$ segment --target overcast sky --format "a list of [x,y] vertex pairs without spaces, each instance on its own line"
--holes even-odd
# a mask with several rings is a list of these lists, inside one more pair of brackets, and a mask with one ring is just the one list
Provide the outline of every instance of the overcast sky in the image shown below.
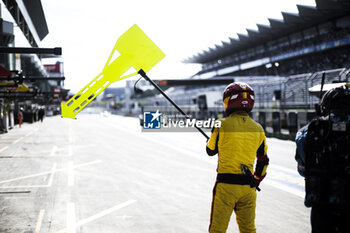
[[[135,23],[156,43],[167,56],[148,73],[152,79],[181,78],[186,78],[194,74],[201,68],[197,65],[184,64],[180,62],[186,58],[224,41],[228,41],[230,37],[237,37],[236,33],[246,33],[245,28],[257,29],[256,23],[269,24],[267,18],[277,18],[282,19],[281,11],[297,12],[296,4],[315,5],[315,0],[218,0],[214,1],[202,0],[179,0],[175,1],[157,0],[75,0],[41,0],[49,29],[49,33],[41,43],[41,47],[63,47],[63,59],[66,79],[65,87],[75,92],[79,91],[101,71],[118,37]],[[120,81],[119,86],[125,84]]]

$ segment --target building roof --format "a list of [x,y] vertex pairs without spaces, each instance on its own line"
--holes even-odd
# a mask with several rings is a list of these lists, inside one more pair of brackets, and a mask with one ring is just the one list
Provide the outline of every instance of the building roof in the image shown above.
[[3,1],[6,7],[12,16],[16,23],[22,31],[27,40],[32,47],[38,47],[38,45],[45,37],[49,33],[47,24],[44,12],[42,7],[41,0],[14,0],[10,1]]
[[229,38],[231,42],[222,42],[222,45],[215,45],[215,48],[211,48],[184,60],[185,63],[205,63],[222,58],[234,53],[256,46],[261,45],[265,42],[291,34],[331,20],[345,16],[350,14],[350,0],[316,0],[316,6],[297,5],[299,13],[295,13],[281,12],[284,20],[268,18],[270,25],[257,24],[258,30],[247,29],[247,35],[237,33],[239,39]]
[[40,40],[43,40],[48,33],[49,33],[47,24],[45,16],[41,2],[41,0],[23,0],[23,2],[29,15]]

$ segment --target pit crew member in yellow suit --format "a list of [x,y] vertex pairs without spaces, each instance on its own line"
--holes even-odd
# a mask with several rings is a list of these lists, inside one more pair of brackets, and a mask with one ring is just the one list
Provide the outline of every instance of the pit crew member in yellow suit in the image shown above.
[[[208,155],[212,156],[218,153],[217,179],[214,187],[209,230],[210,233],[222,233],[226,232],[232,212],[235,211],[236,219],[240,233],[256,233],[255,220],[256,198],[256,188],[266,175],[266,171],[269,161],[267,154],[267,149],[265,133],[261,125],[250,118],[248,114],[252,109],[254,105],[254,91],[247,83],[231,83],[226,87],[223,96],[223,100],[227,117],[221,120],[221,126],[216,128],[214,127],[210,138],[207,142],[207,151]],[[243,174],[242,165],[245,165],[254,176],[250,176]],[[254,172],[255,159],[257,160]]]

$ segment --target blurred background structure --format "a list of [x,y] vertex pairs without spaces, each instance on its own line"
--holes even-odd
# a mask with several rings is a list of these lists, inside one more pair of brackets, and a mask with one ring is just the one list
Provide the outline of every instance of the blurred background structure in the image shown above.
[[[251,85],[255,91],[256,100],[252,116],[264,126],[268,134],[283,138],[293,139],[297,131],[315,116],[314,104],[318,104],[321,78],[324,73],[326,82],[324,91],[330,88],[348,81],[350,64],[350,1],[345,1],[316,0],[316,6],[297,5],[299,14],[282,12],[283,20],[269,18],[270,25],[257,24],[258,30],[246,29],[248,35],[237,34],[239,39],[230,38],[230,43],[223,42],[198,54],[193,55],[185,59],[184,63],[199,63],[203,67],[200,71],[188,79],[198,81],[192,84],[179,81],[159,80],[159,84],[166,89],[168,94],[179,104],[187,109],[193,116],[202,118],[223,116],[222,93],[226,84],[235,81],[242,81]],[[128,105],[124,106],[129,114],[138,114],[143,107],[155,106],[163,111],[174,111],[166,101],[144,83],[146,91],[140,95],[132,94],[132,82],[130,82],[125,91],[130,95],[130,104],[128,97],[124,97]]]
[[[162,79],[156,80],[171,98],[195,118],[224,117],[221,97],[222,91],[227,84],[234,81],[245,81],[254,88],[256,95],[255,107],[252,116],[264,126],[268,134],[276,137],[293,139],[296,132],[315,116],[314,105],[319,102],[319,96],[321,77],[325,76],[326,84],[324,90],[348,81],[350,65],[350,2],[346,0],[315,0],[316,6],[297,5],[298,13],[282,12],[283,19],[268,18],[269,25],[257,24],[257,30],[246,29],[247,34],[237,33],[237,39],[231,38],[227,41],[216,44],[201,52],[188,57],[182,62],[200,64],[202,70],[185,79]],[[6,132],[16,124],[17,109],[24,108],[24,121],[31,122],[37,121],[38,109],[46,109],[46,115],[60,114],[59,103],[69,98],[68,90],[64,88],[64,64],[57,49],[33,52],[4,50],[4,48],[16,48],[18,38],[24,38],[28,48],[46,49],[39,46],[49,32],[41,2],[37,1],[20,0],[22,1],[2,1],[1,10],[6,19],[1,19],[1,44],[0,63],[3,68],[0,78],[1,131]],[[103,94],[93,101],[85,112],[91,112],[92,108],[116,114],[139,116],[145,108],[157,108],[165,113],[172,113],[176,112],[162,96],[146,81],[142,80],[137,84],[138,92],[134,92],[134,80],[128,80],[125,87],[108,87]],[[48,57],[52,63],[44,62]]]
[[32,123],[39,120],[39,115],[46,114],[50,115],[59,114],[59,103],[66,97],[68,90],[64,89],[64,78],[63,63],[58,61],[53,64],[43,64],[43,59],[59,57],[61,53],[61,48],[42,48],[39,46],[42,40],[48,35],[49,31],[42,6],[40,0],[25,0],[21,1],[5,0],[0,5],[0,111],[0,132],[6,132],[18,123],[18,119],[17,114],[20,109],[23,113],[23,121]]

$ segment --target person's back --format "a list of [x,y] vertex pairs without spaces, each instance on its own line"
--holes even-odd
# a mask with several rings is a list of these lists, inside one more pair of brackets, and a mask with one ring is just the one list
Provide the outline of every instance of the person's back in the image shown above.
[[[221,120],[221,126],[213,129],[211,136],[207,143],[207,151],[208,155],[212,156],[218,153],[218,158],[217,179],[214,188],[210,223],[209,230],[210,233],[225,233],[228,226],[232,212],[235,211],[237,222],[241,233],[256,233],[255,222],[256,192],[256,188],[265,176],[269,160],[267,156],[267,149],[266,140],[263,128],[256,122],[249,117],[248,113],[253,108],[254,102],[254,91],[250,86],[244,83],[233,83],[226,87],[223,98],[226,113],[228,117]],[[253,167],[256,157],[257,159],[255,173]]]
[[23,120],[23,114],[22,109],[19,109],[18,113],[17,114],[19,123],[19,127],[21,127]]
[[219,153],[219,160],[218,173],[231,173],[238,174],[242,173],[241,166],[242,164],[247,165],[252,172],[254,163],[259,146],[264,143],[265,137],[263,128],[259,124],[249,117],[247,113],[243,111],[237,111],[221,121],[221,126],[219,129],[219,145],[218,149]]

